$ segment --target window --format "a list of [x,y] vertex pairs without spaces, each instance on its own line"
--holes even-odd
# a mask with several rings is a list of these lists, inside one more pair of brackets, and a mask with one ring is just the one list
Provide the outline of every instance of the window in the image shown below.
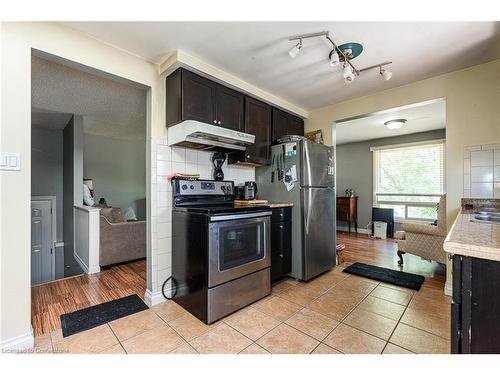
[[432,141],[434,142],[416,143],[403,145],[372,148],[374,167],[374,205],[383,208],[393,208],[396,220],[412,219],[417,220],[434,220],[436,216],[435,208],[440,196],[444,191],[444,141]]

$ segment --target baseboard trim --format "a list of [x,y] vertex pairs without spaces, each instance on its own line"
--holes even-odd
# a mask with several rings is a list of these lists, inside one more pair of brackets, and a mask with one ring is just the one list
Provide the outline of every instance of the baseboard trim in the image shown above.
[[34,344],[34,339],[33,330],[30,325],[30,331],[26,334],[2,341],[0,345],[2,353],[16,353],[22,351],[28,350],[33,348]]
[[166,300],[163,296],[162,292],[152,292],[148,289],[147,289],[144,296],[145,302],[149,307],[153,306],[165,301]]
[[89,269],[88,267],[79,256],[78,256],[75,251],[74,256],[74,257],[77,262],[83,270],[85,272],[83,273],[89,274]]
[[[363,228],[358,228],[357,233],[358,233],[363,234],[371,234],[371,230],[370,230]],[[337,231],[349,232],[348,231],[348,227],[343,227],[337,226]],[[356,233],[357,232],[354,232],[354,228],[351,228],[351,232],[352,232]]]
[[448,296],[452,296],[452,286],[448,284],[445,284],[444,289],[444,294]]

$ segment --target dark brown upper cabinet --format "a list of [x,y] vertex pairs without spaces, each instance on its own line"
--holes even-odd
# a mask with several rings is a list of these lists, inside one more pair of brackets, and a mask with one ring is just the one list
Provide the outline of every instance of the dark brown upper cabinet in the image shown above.
[[245,97],[245,132],[251,134],[255,135],[255,141],[253,145],[247,147],[245,151],[245,162],[263,165],[269,163],[270,142],[271,130],[271,106],[267,104],[250,97]]
[[238,92],[182,68],[179,68],[166,78],[166,112],[167,126],[171,126],[185,120],[194,120],[235,130],[243,131],[244,125],[244,95]]
[[234,90],[218,84],[216,91],[216,113],[217,125],[219,125],[226,128],[243,132],[244,130],[244,95]]
[[272,110],[272,142],[276,142],[276,140],[285,135],[304,135],[304,120],[301,118],[288,113],[277,108],[273,107]]

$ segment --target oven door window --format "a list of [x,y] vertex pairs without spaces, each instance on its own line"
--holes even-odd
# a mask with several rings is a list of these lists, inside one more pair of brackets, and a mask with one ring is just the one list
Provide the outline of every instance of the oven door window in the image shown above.
[[264,222],[250,224],[229,226],[219,228],[219,269],[222,271],[237,267],[263,258],[264,256]]

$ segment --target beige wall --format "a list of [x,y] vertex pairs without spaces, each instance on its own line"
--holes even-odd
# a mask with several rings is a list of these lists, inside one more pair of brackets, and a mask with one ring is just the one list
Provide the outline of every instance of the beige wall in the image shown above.
[[305,123],[306,131],[322,129],[326,144],[332,144],[331,125],[333,121],[427,100],[444,97],[446,101],[446,189],[448,200],[448,226],[450,227],[458,211],[463,188],[462,176],[463,164],[463,146],[470,145],[500,142],[500,59],[495,61],[431,78],[396,88],[379,92],[362,97],[310,111],[309,117]]
[[[164,84],[158,73],[158,66],[145,61],[130,54],[101,43],[80,33],[53,23],[3,23],[1,30],[1,49],[2,53],[1,70],[1,128],[0,137],[2,150],[21,153],[21,171],[0,171],[1,185],[1,269],[0,343],[17,338],[22,340],[30,331],[30,199],[31,151],[30,147],[31,117],[31,49],[37,49],[149,87],[148,120],[151,124],[147,134],[147,154],[151,155],[151,144],[165,138],[164,115]],[[151,234],[156,230],[151,212],[151,205],[148,203],[148,252],[154,251],[148,263],[148,289],[152,288],[152,279],[155,273],[154,245]],[[151,181],[150,165],[151,157],[147,156],[147,181]],[[148,202],[151,194],[151,184],[147,183]]]

